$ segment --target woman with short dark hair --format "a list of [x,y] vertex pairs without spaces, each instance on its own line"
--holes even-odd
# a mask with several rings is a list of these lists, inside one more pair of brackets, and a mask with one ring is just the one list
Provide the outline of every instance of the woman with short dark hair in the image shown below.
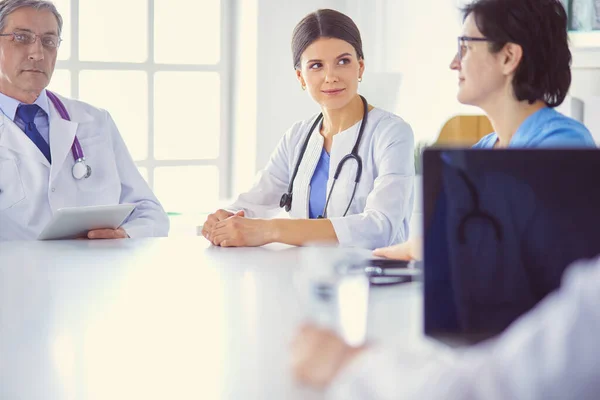
[[[458,39],[458,51],[450,66],[458,72],[459,82],[458,100],[462,103],[480,107],[487,115],[496,131],[482,138],[474,147],[483,149],[500,148],[564,148],[597,147],[587,128],[579,122],[558,112],[554,108],[563,102],[571,83],[571,55],[568,44],[567,15],[559,0],[475,0],[463,9],[464,22],[462,35]],[[414,237],[407,242],[376,250],[375,255],[390,258],[420,257],[422,250],[422,238]]]
[[571,83],[571,55],[568,44],[567,15],[559,0],[476,0],[464,8],[463,34],[458,38],[458,51],[450,67],[459,74],[458,100],[462,103],[478,106],[487,114],[495,130],[473,147],[478,148],[511,147],[595,147],[594,142],[588,130],[580,123],[553,110],[563,102]]
[[[331,242],[369,248],[391,245],[406,240],[413,203],[414,158],[413,153],[414,141],[411,127],[398,116],[370,105],[357,91],[366,69],[360,31],[349,17],[334,10],[319,10],[304,17],[294,29],[292,41],[293,64],[301,89],[306,90],[321,107],[321,114],[293,125],[281,140],[255,185],[247,193],[242,193],[228,210],[219,210],[209,216],[203,227],[203,235],[217,246],[257,246],[273,242],[301,245],[311,242]],[[292,219],[272,219],[281,207],[289,212]]]

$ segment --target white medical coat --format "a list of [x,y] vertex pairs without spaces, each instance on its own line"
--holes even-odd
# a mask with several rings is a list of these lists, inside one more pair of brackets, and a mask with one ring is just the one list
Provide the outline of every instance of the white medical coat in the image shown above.
[[[169,218],[136,167],[114,122],[107,112],[84,103],[59,96],[70,115],[71,121],[63,120],[50,101],[49,121],[51,165],[37,147],[15,123],[4,114],[0,114],[0,240],[35,240],[57,209],[67,207],[134,203],[136,208],[123,226],[129,237],[167,236],[169,228]],[[74,162],[71,147],[76,134],[79,140],[88,165],[92,168],[92,174],[88,179],[77,180],[71,175]]]
[[[405,241],[408,237],[408,226],[413,208],[414,186],[414,139],[411,127],[398,116],[375,107],[370,111],[358,152],[363,162],[362,176],[346,218],[342,216],[352,196],[357,165],[351,160],[346,162],[335,185],[327,211],[340,244],[373,248],[386,246]],[[260,171],[254,185],[248,192],[242,193],[228,209],[245,211],[247,217],[273,218],[280,210],[279,205],[281,196],[286,193],[305,138],[314,121],[314,117],[292,126],[280,141],[264,170]],[[308,218],[309,212],[310,182],[320,157],[324,140],[315,128],[294,181],[292,207],[290,213],[291,218]],[[335,171],[341,159],[351,152],[357,138],[360,122],[334,136],[330,157],[329,179],[327,183],[327,194],[331,187]]]

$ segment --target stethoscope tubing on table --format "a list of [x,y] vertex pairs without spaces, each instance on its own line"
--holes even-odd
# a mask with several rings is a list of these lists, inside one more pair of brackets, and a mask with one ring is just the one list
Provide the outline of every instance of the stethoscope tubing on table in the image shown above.
[[376,258],[364,260],[350,266],[346,266],[338,272],[345,274],[350,274],[363,273],[368,279],[371,286],[390,286],[404,283],[417,282],[421,281],[422,271],[422,262],[413,260],[409,261],[395,260]]
[[413,260],[409,261],[384,259],[370,259],[366,261],[366,265],[364,268],[365,273],[369,279],[371,286],[386,286],[419,281],[422,275],[422,262]]

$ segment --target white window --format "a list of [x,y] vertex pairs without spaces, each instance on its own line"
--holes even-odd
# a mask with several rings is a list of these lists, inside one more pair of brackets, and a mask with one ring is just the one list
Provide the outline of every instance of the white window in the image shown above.
[[53,0],[65,22],[57,65],[49,89],[107,110],[111,113],[140,171],[168,212],[202,213],[214,210],[219,199],[229,196],[230,177],[229,146],[230,128],[229,61],[231,44],[227,29],[230,24],[227,0]]

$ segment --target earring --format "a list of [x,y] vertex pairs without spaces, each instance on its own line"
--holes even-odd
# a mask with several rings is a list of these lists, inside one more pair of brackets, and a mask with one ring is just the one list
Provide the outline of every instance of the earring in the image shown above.
[[362,77],[359,77],[358,80],[358,82],[362,82]]
[[306,85],[302,84],[301,87],[304,92],[306,89]]

